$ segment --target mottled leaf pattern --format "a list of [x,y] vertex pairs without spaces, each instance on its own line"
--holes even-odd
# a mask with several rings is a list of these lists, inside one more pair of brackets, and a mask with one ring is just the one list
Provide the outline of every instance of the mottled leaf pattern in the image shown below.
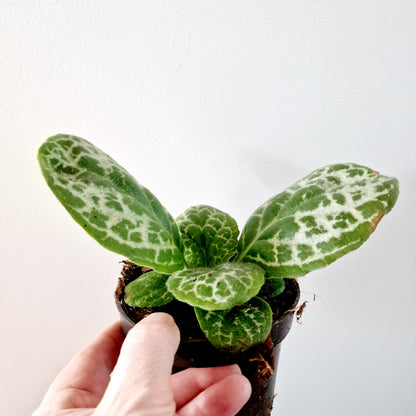
[[[125,287],[125,302],[132,307],[144,308],[164,305],[176,299],[195,307],[196,316],[208,340],[217,348],[229,351],[241,351],[265,340],[269,334],[272,322],[272,311],[265,299],[276,296],[284,290],[284,277],[297,277],[328,264],[361,245],[374,230],[380,220],[394,205],[398,196],[398,180],[381,175],[369,168],[353,164],[336,164],[318,169],[266,202],[254,212],[248,221],[237,244],[238,230],[236,222],[227,214],[210,206],[202,205],[191,207],[175,221],[152,193],[141,185],[111,158],[86,140],[73,136],[59,135],[50,138],[40,147],[38,157],[43,175],[56,196],[76,221],[103,246],[126,257],[136,264],[153,268]],[[237,258],[229,261],[237,252]]]
[[50,138],[40,147],[38,157],[43,174],[52,191],[76,221],[95,239],[106,248],[124,256],[139,265],[151,267],[160,272],[170,273],[185,267],[180,248],[180,240],[177,226],[170,215],[150,191],[138,184],[132,176],[111,158],[86,140],[73,136],[59,135]]
[[360,246],[371,234],[382,217],[393,207],[398,195],[398,181],[394,178],[383,176],[369,168],[353,164],[339,164],[325,167],[317,170],[293,185],[282,193],[272,198],[255,211],[246,224],[239,242],[237,261],[252,262],[257,263],[266,270],[268,274],[278,277],[298,277],[318,268],[325,266],[343,255]]
[[166,284],[169,275],[165,275],[154,271],[150,271],[142,275],[135,280],[129,283],[125,288],[125,301],[129,306],[134,307],[143,308],[161,306],[171,302],[174,298],[172,294],[168,290]]
[[255,297],[243,305],[237,306],[229,310],[221,311],[206,311],[199,308],[195,308],[197,318],[202,329],[208,340],[218,349],[231,351],[235,352],[244,350],[254,345],[265,341],[270,331],[272,322],[272,312],[268,303],[257,297]]
[[244,303],[257,294],[264,282],[264,270],[254,264],[246,263],[236,264],[230,263],[226,263],[212,268],[201,268],[179,271],[171,275],[167,283],[168,290],[172,292],[176,299],[194,306],[209,310],[228,309],[236,305]]
[[184,257],[189,267],[212,267],[219,264],[225,263],[236,251],[237,243],[239,232],[237,224],[234,219],[227,214],[213,207],[205,205],[198,205],[190,208],[176,219],[179,229],[184,248]]

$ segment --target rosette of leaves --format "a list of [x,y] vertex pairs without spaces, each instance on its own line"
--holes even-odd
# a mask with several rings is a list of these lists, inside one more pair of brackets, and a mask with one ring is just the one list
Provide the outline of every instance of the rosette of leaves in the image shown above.
[[48,139],[40,148],[38,156],[43,175],[52,191],[74,219],[88,233],[104,247],[126,257],[137,265],[149,267],[153,270],[142,275],[125,287],[125,302],[131,306],[141,308],[165,305],[174,299],[192,306],[202,330],[210,342],[220,350],[241,351],[266,340],[272,324],[272,313],[268,300],[284,291],[284,278],[296,278],[327,265],[363,244],[374,230],[382,217],[392,209],[398,196],[398,180],[382,175],[370,168],[351,163],[330,165],[318,169],[267,201],[252,214],[240,234],[235,220],[227,214],[211,206],[201,205],[191,207],[175,220],[150,191],[141,185],[122,167],[109,156],[84,139],[67,135],[58,135]]

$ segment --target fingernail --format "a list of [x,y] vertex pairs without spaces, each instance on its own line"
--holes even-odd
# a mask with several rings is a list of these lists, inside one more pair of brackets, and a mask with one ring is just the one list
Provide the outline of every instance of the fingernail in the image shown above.
[[157,312],[149,315],[146,319],[149,319],[161,321],[165,324],[169,326],[175,327],[177,325],[176,324],[172,316],[166,313],[162,312]]
[[241,374],[241,372],[242,374],[241,369],[238,364],[232,364],[234,365],[230,365],[230,367],[233,371],[235,373]]

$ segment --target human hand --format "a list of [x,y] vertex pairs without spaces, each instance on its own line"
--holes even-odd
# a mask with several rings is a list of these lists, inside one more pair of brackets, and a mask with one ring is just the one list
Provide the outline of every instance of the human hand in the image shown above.
[[130,331],[123,344],[123,337],[119,322],[114,324],[102,333],[89,345],[76,355],[58,376],[49,389],[42,403],[32,416],[196,416],[233,416],[238,412],[249,398],[251,391],[250,382],[242,375],[238,365],[212,368],[193,368],[171,375],[174,356],[179,344],[180,337],[178,328],[170,316],[163,313],[154,313],[145,318]]

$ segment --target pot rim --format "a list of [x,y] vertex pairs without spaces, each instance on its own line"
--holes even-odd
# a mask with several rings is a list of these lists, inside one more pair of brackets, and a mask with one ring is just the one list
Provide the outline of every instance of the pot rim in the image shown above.
[[[290,279],[295,285],[296,291],[296,295],[290,307],[285,310],[282,315],[278,316],[278,318],[273,320],[271,330],[271,335],[274,346],[280,344],[287,335],[289,333],[294,315],[297,309],[300,296],[300,290],[299,285],[296,279]],[[130,317],[120,301],[116,291],[115,295],[114,295],[116,306],[119,312],[123,331],[126,334],[137,323]],[[205,338],[188,338],[186,339],[181,339],[181,344],[192,344],[203,343],[212,344]],[[119,286],[119,282],[117,286]]]

